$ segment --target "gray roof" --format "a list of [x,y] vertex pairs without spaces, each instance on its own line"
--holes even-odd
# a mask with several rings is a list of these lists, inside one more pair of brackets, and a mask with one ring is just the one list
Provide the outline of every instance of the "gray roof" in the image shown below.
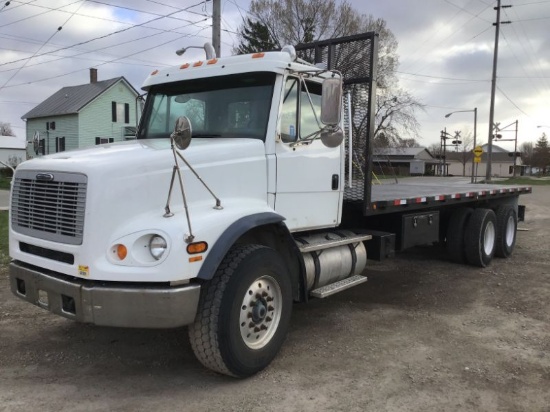
[[375,148],[373,152],[375,156],[388,156],[400,158],[415,158],[420,155],[426,153],[428,158],[433,158],[430,152],[424,147],[418,147],[410,148],[406,147],[404,148]]
[[124,77],[118,77],[112,79],[81,85],[64,87],[22,116],[22,119],[27,119],[43,117],[78,113],[84,107],[102,93],[121,80],[126,83],[131,90],[138,94],[136,90],[128,83]]

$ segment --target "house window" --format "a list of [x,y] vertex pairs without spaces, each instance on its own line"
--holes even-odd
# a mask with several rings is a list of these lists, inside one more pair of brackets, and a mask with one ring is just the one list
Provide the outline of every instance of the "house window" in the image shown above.
[[98,145],[102,144],[113,143],[114,142],[114,138],[108,138],[96,137],[95,140],[95,144]]
[[44,155],[46,154],[45,145],[45,139],[40,139],[39,142],[39,147],[38,154]]
[[130,105],[127,103],[117,103],[112,100],[112,122],[119,123],[124,123],[128,124],[130,121]]
[[65,151],[65,136],[61,137],[56,137],[56,152],[61,152]]

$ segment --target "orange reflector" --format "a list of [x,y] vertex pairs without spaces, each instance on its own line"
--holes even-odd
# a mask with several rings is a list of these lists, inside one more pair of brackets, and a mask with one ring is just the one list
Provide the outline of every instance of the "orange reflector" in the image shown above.
[[264,52],[259,52],[261,53],[256,53],[252,54],[252,58],[263,58],[265,54]]
[[188,245],[186,251],[187,249],[188,254],[196,254],[206,252],[208,248],[208,244],[206,242],[202,241],[200,242],[195,242]]
[[156,75],[159,71],[157,70],[159,69],[155,70],[150,74],[152,75]]
[[201,261],[202,261],[203,258],[202,255],[197,256],[191,257],[189,259],[190,264],[191,263]]
[[207,65],[209,65],[216,64],[218,60],[215,58],[207,61]]
[[117,255],[120,260],[124,260],[126,258],[127,254],[127,250],[126,246],[122,245],[123,244],[118,244],[116,247],[116,251]]
[[203,62],[202,61],[198,61],[194,63],[193,66],[193,67],[197,67],[202,66]]
[[181,64],[180,69],[185,69],[189,67],[191,65],[188,63],[186,63],[182,65]]

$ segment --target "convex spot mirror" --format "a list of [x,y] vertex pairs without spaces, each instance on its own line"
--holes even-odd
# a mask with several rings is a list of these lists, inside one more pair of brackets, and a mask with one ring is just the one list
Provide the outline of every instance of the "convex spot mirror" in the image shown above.
[[191,141],[192,133],[192,129],[190,120],[185,116],[181,116],[176,119],[174,131],[170,136],[172,138],[175,145],[179,150],[185,150],[189,145]]
[[320,137],[321,141],[326,147],[330,148],[334,148],[340,146],[344,138],[343,131],[339,128],[334,129],[326,128],[321,131]]
[[341,105],[342,99],[342,78],[330,78],[324,80],[322,86],[321,120],[321,121],[325,126],[321,132],[320,138],[323,144],[330,148],[338,147],[342,142],[344,137],[342,131],[338,126],[341,120],[341,115],[342,109]]

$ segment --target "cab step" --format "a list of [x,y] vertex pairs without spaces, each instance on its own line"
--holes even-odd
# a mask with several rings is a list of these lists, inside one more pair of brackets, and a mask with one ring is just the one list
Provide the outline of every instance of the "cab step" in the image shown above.
[[350,288],[354,286],[358,285],[367,281],[368,279],[367,277],[359,275],[355,275],[337,282],[315,289],[310,292],[310,296],[318,298],[325,298],[332,295]]

